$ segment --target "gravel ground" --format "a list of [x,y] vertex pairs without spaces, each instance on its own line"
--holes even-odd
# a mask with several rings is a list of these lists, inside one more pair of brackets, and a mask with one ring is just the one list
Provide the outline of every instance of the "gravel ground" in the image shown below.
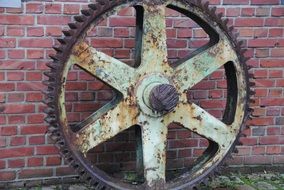
[[[202,190],[284,190],[284,173],[272,173],[262,172],[264,173],[246,174],[247,175],[239,174],[231,174],[224,176],[220,176],[210,181],[207,186],[201,185],[199,189]],[[45,187],[39,187],[41,186],[30,188],[19,188],[14,190],[90,190],[91,188],[86,185],[82,184],[78,184],[68,185],[64,184],[64,185],[51,186]]]

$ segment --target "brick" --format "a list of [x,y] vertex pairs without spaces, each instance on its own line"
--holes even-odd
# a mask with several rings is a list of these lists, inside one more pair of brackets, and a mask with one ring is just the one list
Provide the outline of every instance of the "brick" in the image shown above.
[[7,146],[7,142],[6,139],[8,138],[4,137],[0,137],[0,147],[6,147]]
[[8,26],[7,29],[7,36],[24,36],[25,32],[23,27],[13,27],[15,26],[11,27],[13,26]]
[[276,125],[284,125],[284,117],[277,117],[276,120]]
[[58,150],[55,146],[51,145],[49,146],[37,146],[36,149],[36,155],[44,155],[48,154],[50,155],[59,153],[58,152]]
[[29,145],[40,145],[45,143],[45,136],[33,136],[29,137],[29,141],[28,139]]
[[27,3],[26,6],[26,13],[43,13],[43,8],[44,10],[43,4],[39,3]]
[[61,14],[62,5],[60,4],[51,3],[47,3],[45,6],[45,13],[48,14]]
[[283,106],[284,104],[284,99],[282,98],[264,98],[260,99],[260,105],[265,106]]
[[272,125],[273,123],[273,118],[266,118],[262,117],[264,118],[252,118],[254,119],[249,122],[251,124],[249,125],[258,126]]
[[227,8],[226,11],[226,16],[231,17],[235,17],[240,16],[240,10],[242,9],[238,8],[234,7],[236,8]]
[[271,49],[271,56],[274,57],[282,57],[284,54],[284,48],[273,48],[275,49]]
[[23,159],[15,159],[11,160],[8,160],[8,167],[11,168],[21,168],[25,166],[25,160]]
[[15,48],[16,46],[16,39],[14,38],[1,38],[0,41],[0,48]]
[[7,76],[8,81],[19,81],[24,80],[24,72],[9,72],[8,71]]
[[28,39],[20,39],[19,41],[19,45],[20,47],[33,48],[50,48],[52,45],[53,44],[52,39],[35,38],[30,38]]
[[281,133],[280,128],[281,127],[270,127],[268,128],[267,129],[267,135],[277,135],[281,134],[280,131]]
[[265,17],[269,16],[270,12],[270,8],[268,8],[260,7],[256,9],[256,16],[259,17]]
[[128,17],[112,17],[111,19],[110,17],[109,23],[111,27],[117,26],[124,27],[134,27],[136,24],[136,19],[131,17],[127,18]]
[[132,7],[125,7],[127,8],[123,8],[120,10],[119,11],[117,14],[120,16],[133,16],[134,14],[135,9]]
[[8,98],[7,96],[8,101],[6,102],[12,103],[19,102],[23,102],[24,100],[24,94],[22,93],[15,93],[11,94],[8,94]]
[[0,131],[2,136],[9,136],[17,134],[17,127],[15,126],[6,126],[1,128],[0,127],[1,130]]
[[15,137],[11,137],[10,144],[12,146],[16,146],[25,145],[26,143],[26,138],[22,136],[17,136]]
[[284,25],[284,18],[267,18],[265,21],[265,26],[278,27],[283,27]]
[[98,48],[102,47],[105,48],[117,48],[122,47],[123,43],[122,39],[114,38],[110,39],[106,38],[107,39],[103,38],[99,38],[101,39],[96,39],[92,40],[91,44],[92,44],[93,47]]
[[255,13],[255,9],[253,8],[242,8],[241,11],[241,16],[253,16]]
[[251,0],[251,4],[254,5],[275,5],[279,4],[279,0]]
[[62,31],[61,27],[51,26],[46,26],[46,36],[49,36],[58,37],[62,35]]
[[279,154],[281,153],[281,147],[279,146],[268,146],[266,152],[268,155]]
[[80,6],[81,5],[75,4],[65,4],[64,6],[63,13],[66,14],[71,14],[69,15],[75,14],[75,15],[79,14]]
[[248,4],[249,4],[249,0],[224,0],[223,3],[225,5],[236,5],[243,4],[241,5]]
[[11,59],[23,59],[25,56],[25,51],[24,50],[20,50],[10,49],[12,50],[8,50],[8,57]]
[[47,128],[48,127],[44,126],[38,125],[40,126],[21,126],[20,133],[20,134],[24,135],[31,134],[42,134],[46,133],[47,129]]
[[255,155],[265,154],[265,147],[263,146],[258,146],[256,147],[252,147],[252,154]]
[[27,118],[27,123],[32,124],[41,124],[45,117],[45,115],[43,114],[31,114],[33,115],[28,115]]
[[75,173],[73,169],[69,167],[56,167],[56,175],[58,176],[71,175],[75,175]]
[[[21,69],[19,70],[34,69],[35,67],[35,62],[31,61],[15,60],[8,60],[6,61],[1,61],[0,64],[1,69],[10,70],[14,70]],[[0,90],[1,92],[1,87]]]
[[19,173],[19,179],[35,178],[40,177],[51,177],[52,175],[52,168],[39,169],[37,168],[35,169],[22,169]]
[[177,30],[177,37],[180,38],[187,38],[192,37],[192,30],[188,29],[181,29],[183,28]]
[[35,49],[31,50],[27,50],[27,58],[30,59],[40,59],[44,58],[44,50],[38,50]]
[[256,145],[257,143],[257,138],[253,137],[247,137],[245,138],[240,138],[240,142],[241,142],[245,145]]
[[257,165],[270,164],[272,161],[272,157],[271,157],[264,155],[257,155],[255,156],[249,156],[245,157],[244,162],[246,164],[252,165],[252,164],[254,165],[259,164]]
[[46,158],[46,165],[49,166],[56,166],[61,164],[61,158],[58,156],[54,157],[50,157]]
[[8,124],[18,124],[25,123],[25,117],[22,115],[10,115],[8,118]]
[[187,46],[187,41],[185,40],[178,40],[174,39],[171,39],[167,40],[168,49],[169,48],[186,48]]
[[0,181],[11,181],[15,179],[16,177],[16,173],[13,171],[0,171]]
[[26,101],[29,102],[41,102],[43,99],[43,94],[38,92],[34,92],[26,94]]
[[263,67],[271,68],[276,67],[284,67],[284,62],[280,59],[272,59],[266,60],[268,59],[264,59],[260,60],[260,66]]
[[27,30],[27,36],[32,37],[40,37],[44,36],[44,28],[42,27],[28,27]]
[[19,148],[13,148],[5,149],[1,150],[0,158],[2,159],[3,158],[13,158],[20,157],[29,156],[33,155],[34,149],[31,147],[21,147]]
[[71,18],[67,16],[53,16],[55,15],[49,16],[46,15],[42,16],[38,16],[37,23],[37,24],[42,25],[65,25],[69,23],[70,21],[71,23]]
[[271,11],[271,15],[274,16],[279,17],[284,16],[284,8],[282,7],[277,8],[279,7],[273,7]]
[[198,26],[193,20],[189,19],[174,19],[174,23],[173,24],[175,28],[189,28],[189,27],[191,28],[198,27]]
[[283,33],[283,29],[281,28],[270,28],[269,31],[269,37],[282,37]]
[[284,140],[282,138],[282,141],[280,136],[264,136],[266,137],[261,137],[259,141],[260,144],[269,145],[274,145],[283,143]]
[[11,25],[30,25],[34,24],[34,16],[28,15],[2,15],[4,14],[0,15],[0,24]]
[[237,18],[235,21],[235,26],[237,27],[241,27],[256,26],[263,26],[264,24],[264,19],[260,18]]
[[28,158],[27,166],[30,167],[42,166],[43,164],[43,158],[41,157],[30,157],[32,158]]

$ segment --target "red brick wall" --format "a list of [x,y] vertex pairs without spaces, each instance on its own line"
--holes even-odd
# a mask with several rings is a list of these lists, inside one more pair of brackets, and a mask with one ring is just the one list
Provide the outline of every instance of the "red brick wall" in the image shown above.
[[[56,43],[56,37],[62,37],[61,30],[67,27],[67,23],[72,21],[72,15],[78,15],[80,9],[88,4],[88,0],[60,1],[33,1],[23,4],[21,9],[0,9],[0,138],[0,181],[21,181],[27,179],[52,179],[61,176],[69,176],[74,174],[60,157],[57,150],[46,134],[47,127],[43,120],[44,116],[43,112],[44,106],[41,102],[43,98],[41,91],[46,88],[41,84],[45,78],[42,72],[47,69],[45,63],[50,62],[48,55],[54,51],[50,48]],[[252,120],[248,122],[252,127],[246,130],[247,137],[240,139],[245,144],[239,148],[239,153],[228,163],[239,166],[264,164],[271,165],[284,164],[284,69],[284,7],[279,0],[215,0],[209,2],[219,7],[217,12],[222,12],[230,19],[229,23],[235,25],[248,50],[246,54],[250,57],[249,65],[253,66],[252,72],[254,73],[256,85],[255,89],[256,93]],[[98,28],[89,34],[89,38],[94,47],[130,64],[133,63],[133,48],[135,29],[134,14],[133,10],[124,10],[107,21],[102,22]],[[67,97],[67,109],[70,114],[69,121],[80,121],[110,99],[113,94],[111,90],[75,67],[69,74],[69,85]],[[168,11],[167,27],[169,54],[170,60],[174,60],[185,55],[205,43],[207,39],[203,31],[194,23],[174,11]],[[172,125],[168,138],[168,168],[180,168],[192,163],[192,159],[201,153],[207,144],[205,139]],[[117,138],[102,145],[90,154],[90,158],[101,166],[105,166],[106,162],[111,162],[117,168],[127,170],[133,168],[135,156],[134,137],[133,129],[120,134]],[[222,68],[194,88],[189,95],[190,99],[200,105],[217,117],[222,116],[222,110],[218,109],[223,106],[226,90]]]

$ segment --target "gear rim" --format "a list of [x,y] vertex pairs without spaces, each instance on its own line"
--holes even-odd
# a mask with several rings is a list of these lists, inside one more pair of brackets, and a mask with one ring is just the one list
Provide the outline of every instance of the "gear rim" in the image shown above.
[[[66,147],[66,139],[62,138],[64,136],[60,130],[61,128],[58,123],[57,99],[55,94],[59,90],[55,87],[60,83],[56,79],[58,75],[62,70],[64,59],[63,53],[67,50],[72,48],[73,44],[78,40],[72,42],[72,35],[74,41],[74,34],[79,27],[73,24],[69,24],[71,31],[65,31],[64,33],[67,37],[58,41],[64,46],[62,46],[54,49],[58,52],[56,56],[52,57],[54,60],[53,64],[48,64],[52,71],[45,73],[50,78],[46,83],[48,87],[47,97],[47,101],[45,103],[49,106],[45,111],[49,116],[45,119],[50,125],[49,129],[52,137],[56,140],[62,154],[73,167],[78,169],[80,173],[83,177],[89,181],[98,189],[111,186],[112,182],[106,181],[110,178],[103,179],[100,177],[100,173],[98,170],[98,175],[89,175],[85,170],[91,167],[86,163],[79,162],[83,165],[78,165],[75,160],[74,155],[79,157],[80,156],[73,153],[77,150],[72,150],[73,154],[67,149],[73,146],[67,145]],[[121,4],[127,1],[121,1],[117,2],[111,1],[101,1],[96,4],[89,5],[90,9],[87,11],[82,11],[83,16],[79,17],[75,17],[78,23],[89,23],[85,20],[92,20],[91,17],[98,17],[104,13],[99,13],[95,16],[93,12],[95,8],[97,11],[106,12]],[[200,1],[193,2],[185,1],[185,3],[190,4],[197,7],[208,14],[214,15],[216,23],[221,27],[225,27],[225,32],[232,41],[238,53],[241,57],[238,58],[243,62],[246,60],[244,58],[238,43],[236,42],[235,37],[231,36],[226,27],[226,23],[221,21],[220,17],[216,17],[215,12],[208,8],[208,4],[201,4]],[[202,177],[191,184],[186,183],[187,186],[192,186],[192,187],[202,181],[207,174]],[[247,118],[248,104],[249,99],[247,95],[245,114]],[[246,65],[242,64],[243,69],[246,76],[247,74]],[[213,172],[216,167],[210,169],[209,173]],[[246,91],[249,93],[248,83],[246,86],[247,87]],[[235,145],[231,145],[231,149],[233,149]],[[90,16],[90,12],[92,12],[93,16]],[[247,82],[248,82],[247,76],[246,78]],[[231,153],[231,150],[227,152]],[[235,144],[238,139],[237,137]]]

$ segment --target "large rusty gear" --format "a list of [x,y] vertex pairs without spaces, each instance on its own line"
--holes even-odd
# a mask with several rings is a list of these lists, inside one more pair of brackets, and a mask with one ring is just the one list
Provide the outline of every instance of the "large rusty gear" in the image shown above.
[[[233,32],[233,27],[227,27],[228,20],[222,20],[222,14],[215,14],[216,8],[209,8],[209,2],[203,3],[199,0],[157,1],[143,0],[101,0],[96,3],[89,5],[87,10],[82,10],[82,15],[74,17],[77,22],[69,24],[70,30],[64,32],[65,38],[58,40],[61,45],[54,48],[58,54],[51,56],[53,62],[46,65],[51,69],[44,74],[49,78],[45,83],[48,87],[45,104],[49,107],[44,110],[47,114],[46,121],[49,125],[49,131],[51,138],[55,140],[62,155],[84,180],[88,182],[96,189],[188,189],[195,188],[199,183],[204,182],[207,177],[215,172],[225,159],[234,150],[250,112],[249,106],[250,98],[254,93],[250,88],[248,69],[245,63],[247,60],[241,47],[242,43],[237,41]],[[144,71],[146,78],[140,79],[136,73],[135,68],[128,67],[117,60],[97,51],[83,42],[87,31],[92,24],[96,25],[101,19],[107,17],[117,10],[125,5],[137,7],[144,9],[144,29],[147,33],[140,32],[143,37],[143,43],[141,59],[140,73]],[[98,169],[87,160],[85,153],[91,148],[115,135],[133,124],[140,124],[143,136],[151,139],[142,143],[148,155],[144,155],[144,167],[146,183],[139,185],[130,185],[113,178]],[[66,117],[64,93],[67,73],[72,64],[76,64],[112,86],[122,93],[123,101],[119,102],[112,102],[112,109],[103,110],[100,114],[94,114],[87,126],[75,132],[70,129]],[[194,168],[176,179],[168,182],[165,181],[165,143],[167,131],[164,126],[173,121],[178,123],[212,141]],[[180,61],[191,63],[191,68],[183,64],[177,64],[174,68],[167,65],[164,16],[166,6],[187,16],[200,25],[210,37],[210,41],[205,47],[194,53],[193,57],[189,57]],[[186,90],[223,65],[225,69],[228,87],[227,103],[222,122],[218,120],[196,105],[187,101]],[[162,102],[164,98],[159,97],[159,91],[179,94],[179,100],[174,94],[171,99],[174,103],[170,105],[163,105],[163,108],[168,106],[169,110],[158,109],[159,105],[151,106],[157,102]],[[123,71],[121,75],[114,77],[106,78],[114,68]],[[159,135],[160,137],[158,142],[152,139],[146,130]],[[157,70],[142,66],[151,60]],[[117,131],[111,130],[115,123],[125,120],[118,127]],[[206,57],[208,61],[214,65],[204,64],[202,57]],[[199,127],[192,128],[186,124],[192,122]],[[100,129],[99,138],[95,135],[96,127]],[[130,83],[126,86],[121,80],[126,80]],[[155,101],[148,102],[149,97],[154,97]],[[147,101],[141,103],[141,99],[147,99]],[[107,117],[116,114],[116,118]],[[167,72],[160,73],[161,68]],[[106,72],[95,72],[99,69]],[[148,123],[156,125],[151,127]],[[192,79],[183,80],[188,77]],[[135,83],[140,80],[139,85]],[[149,156],[152,160],[148,161]]]

